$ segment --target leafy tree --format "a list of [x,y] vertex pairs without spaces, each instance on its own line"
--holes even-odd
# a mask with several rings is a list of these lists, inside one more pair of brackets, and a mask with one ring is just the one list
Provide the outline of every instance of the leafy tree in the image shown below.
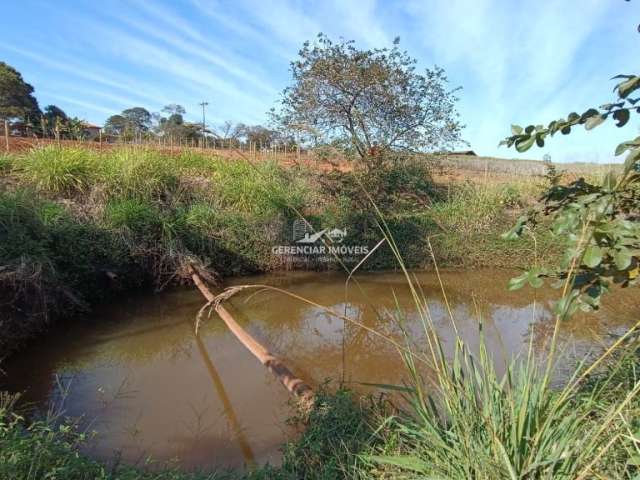
[[371,152],[383,150],[412,150],[445,149],[460,141],[461,127],[455,107],[455,90],[448,89],[444,71],[436,67],[421,74],[416,71],[416,61],[399,48],[399,39],[395,40],[392,49],[359,50],[352,41],[340,41],[335,43],[323,34],[319,34],[315,44],[305,43],[299,53],[299,58],[291,64],[293,84],[284,90],[279,111],[272,110],[272,116],[278,126],[305,140],[323,143],[339,140],[367,164],[374,164],[376,155]]
[[58,139],[62,130],[64,129],[63,125],[68,119],[66,113],[60,108],[54,105],[49,105],[45,107],[42,117],[41,115],[41,132],[43,136],[47,136],[49,132],[53,132],[56,138]]
[[151,113],[142,107],[134,107],[122,111],[121,115],[127,122],[127,127],[137,134],[148,131],[151,125],[152,116]]
[[186,111],[184,107],[178,104],[170,104],[163,107],[162,112],[166,113],[170,115],[180,115],[181,117],[186,114]]
[[[615,155],[627,155],[621,170],[608,173],[600,184],[591,183],[582,178],[567,185],[553,183],[541,199],[541,205],[520,218],[512,230],[506,234],[505,238],[517,238],[529,227],[538,223],[541,217],[550,217],[550,230],[566,244],[563,260],[557,269],[549,270],[537,267],[511,280],[510,289],[517,289],[528,283],[535,288],[541,286],[547,277],[557,279],[556,286],[567,285],[563,297],[556,305],[557,313],[562,316],[570,315],[579,309],[588,310],[598,308],[603,294],[607,292],[612,282],[625,287],[639,284],[640,277],[640,136],[616,146]],[[640,113],[640,75],[619,75],[613,78],[621,80],[614,88],[618,98],[614,102],[586,110],[583,114],[571,113],[567,117],[552,121],[547,125],[512,126],[512,135],[500,142],[523,152],[535,145],[542,147],[547,139],[558,133],[569,135],[574,127],[582,124],[588,131],[607,121],[614,120],[619,128],[625,126],[633,113]]]
[[66,121],[68,117],[66,113],[62,109],[55,105],[47,105],[44,110],[44,117],[46,118],[49,125],[53,125],[58,117],[60,119],[63,121]]
[[40,111],[37,100],[33,95],[34,89],[30,84],[26,83],[19,72],[4,62],[0,62],[0,119],[5,120],[9,120],[18,118],[28,123],[36,124],[40,119]]
[[128,127],[128,122],[126,118],[121,115],[111,115],[105,122],[104,129],[106,134],[124,137],[126,135]]
[[248,126],[248,125],[239,124],[238,134],[248,143],[251,143],[263,147],[270,147],[278,143],[278,132],[261,125]]
[[73,117],[67,119],[64,123],[66,132],[71,140],[83,140],[85,136],[86,125],[85,121],[77,117]]

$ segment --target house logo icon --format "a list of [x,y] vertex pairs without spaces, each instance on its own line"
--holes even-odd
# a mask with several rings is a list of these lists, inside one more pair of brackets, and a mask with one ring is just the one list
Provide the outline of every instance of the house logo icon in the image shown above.
[[293,238],[296,243],[305,244],[313,244],[325,239],[332,243],[342,243],[347,234],[346,228],[340,229],[336,228],[330,229],[324,229],[316,232],[310,224],[304,220],[296,219],[293,224]]

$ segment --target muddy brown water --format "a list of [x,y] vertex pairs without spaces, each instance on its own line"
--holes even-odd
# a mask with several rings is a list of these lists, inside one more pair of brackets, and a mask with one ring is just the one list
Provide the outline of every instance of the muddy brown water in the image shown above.
[[[44,409],[49,405],[62,406],[66,415],[82,418],[82,427],[98,432],[86,452],[101,460],[119,456],[127,463],[140,463],[149,455],[158,462],[177,461],[183,468],[242,467],[249,464],[280,463],[280,445],[295,434],[285,421],[291,414],[286,391],[228,331],[222,321],[213,316],[202,325],[199,338],[194,337],[194,318],[204,301],[194,288],[128,298],[101,309],[85,321],[62,327],[5,364],[5,376],[0,378],[0,388],[25,392],[24,400]],[[274,292],[240,294],[232,300],[230,309],[240,323],[313,387],[328,379],[345,380],[357,389],[368,391],[362,383],[401,383],[406,374],[396,348],[370,332],[329,315],[325,311]],[[526,349],[530,338],[539,350],[553,331],[554,318],[548,304],[558,293],[553,290],[507,292],[505,285],[512,272],[481,270],[442,272],[442,279],[456,326],[474,349],[478,341],[478,318],[482,317],[488,346],[497,359],[509,358]],[[252,283],[276,285],[347,315],[362,323],[402,341],[404,331],[415,348],[424,348],[422,325],[403,276],[394,272],[359,275],[359,287],[352,283],[346,290],[344,275],[333,273],[284,273],[230,280],[227,284]],[[581,315],[564,324],[561,335],[564,351],[579,356],[598,349],[640,318],[637,290],[629,289],[606,299],[604,307],[596,314]],[[435,273],[416,273],[431,315],[448,351],[452,348],[453,332],[450,316]]]

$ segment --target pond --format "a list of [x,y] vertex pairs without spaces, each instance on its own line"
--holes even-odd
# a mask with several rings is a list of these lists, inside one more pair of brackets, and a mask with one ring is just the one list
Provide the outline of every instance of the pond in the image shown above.
[[[128,298],[101,308],[83,321],[63,325],[10,360],[0,381],[0,388],[25,392],[24,400],[43,410],[49,405],[62,406],[66,415],[82,418],[82,427],[99,432],[86,453],[103,460],[119,455],[124,462],[137,463],[149,455],[160,462],[177,459],[182,468],[241,467],[250,464],[279,463],[279,445],[296,434],[285,422],[291,414],[287,392],[255,358],[242,346],[215,315],[202,324],[199,337],[194,336],[194,318],[204,302],[196,288]],[[240,323],[310,385],[317,386],[327,379],[344,382],[362,392],[372,391],[362,383],[401,383],[406,374],[395,346],[371,332],[341,320],[321,309],[274,292],[245,293],[233,297],[229,309]],[[553,330],[554,321],[549,302],[559,294],[554,290],[508,292],[505,285],[513,272],[489,270],[442,272],[448,306],[435,273],[429,272],[414,273],[446,351],[451,351],[454,336],[450,310],[460,333],[476,349],[478,340],[478,319],[482,317],[487,344],[498,365],[527,348],[529,340],[541,351]],[[346,288],[344,275],[336,273],[293,273],[289,272],[227,280],[227,285],[253,283],[275,285],[329,307],[401,342],[406,337],[415,349],[424,349],[423,326],[403,276],[398,273],[362,274]],[[565,352],[578,357],[600,348],[640,318],[637,292],[628,290],[607,299],[598,314],[582,314],[563,324],[560,338]]]

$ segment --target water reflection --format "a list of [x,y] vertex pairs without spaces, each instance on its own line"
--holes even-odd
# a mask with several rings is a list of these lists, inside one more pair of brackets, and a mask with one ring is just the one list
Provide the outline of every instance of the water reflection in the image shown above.
[[[287,393],[216,318],[204,322],[199,339],[193,336],[193,320],[203,302],[197,291],[179,290],[160,295],[126,299],[100,311],[95,322],[65,327],[36,344],[6,367],[9,376],[1,380],[5,388],[27,391],[25,399],[43,405],[48,401],[63,401],[56,378],[63,384],[71,383],[65,405],[68,415],[84,415],[86,425],[100,432],[89,453],[99,458],[110,458],[119,450],[123,460],[132,464],[148,455],[162,461],[178,458],[183,467],[233,467],[279,461],[278,445],[295,433],[287,425]],[[541,351],[552,332],[554,320],[549,303],[558,293],[549,290],[507,292],[505,286],[511,273],[485,270],[473,272],[442,272],[449,308],[434,274],[416,274],[425,298],[424,311],[418,312],[402,276],[394,273],[360,275],[359,284],[345,288],[345,277],[337,274],[289,273],[251,278],[249,282],[277,285],[330,308],[423,353],[427,345],[421,317],[428,315],[442,338],[445,351],[452,352],[455,337],[449,313],[450,307],[458,330],[472,348],[477,350],[480,317],[489,349],[501,366],[531,342]],[[330,315],[324,310],[270,291],[254,295],[247,293],[234,297],[229,308],[240,324],[282,358],[304,380],[314,386],[329,378],[358,383],[401,383],[404,366],[395,346],[369,331]],[[583,355],[636,321],[640,311],[634,291],[629,290],[606,300],[601,313],[579,316],[564,324],[559,338],[566,349],[574,355]],[[249,283],[246,278],[235,283]]]

